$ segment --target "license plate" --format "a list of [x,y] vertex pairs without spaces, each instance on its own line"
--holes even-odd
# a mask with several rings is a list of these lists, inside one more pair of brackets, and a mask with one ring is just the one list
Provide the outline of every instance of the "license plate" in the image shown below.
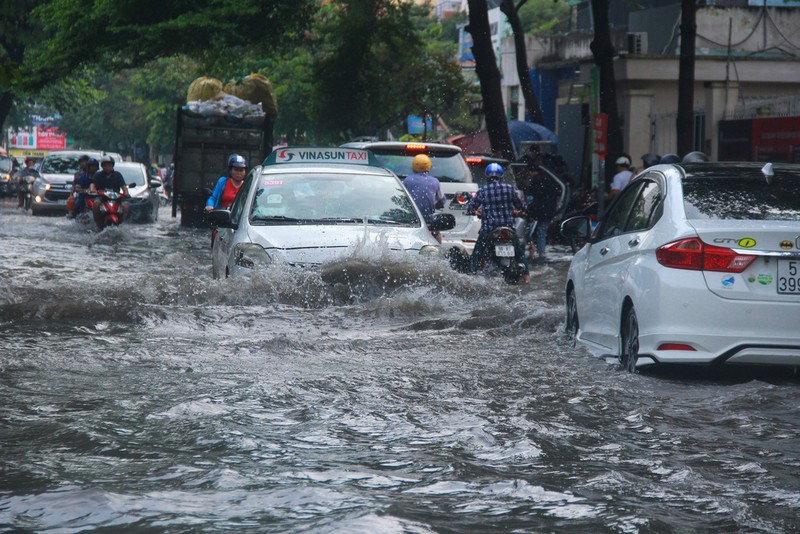
[[777,292],[780,294],[800,294],[800,260],[789,260],[779,259],[777,271]]
[[514,257],[515,253],[513,245],[495,245],[495,255],[498,257]]

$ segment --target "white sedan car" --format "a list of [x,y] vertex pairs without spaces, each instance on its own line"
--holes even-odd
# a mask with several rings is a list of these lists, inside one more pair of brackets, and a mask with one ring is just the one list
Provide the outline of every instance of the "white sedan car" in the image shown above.
[[[440,248],[425,225],[422,216],[395,174],[379,166],[369,151],[349,148],[281,148],[274,151],[262,165],[251,170],[229,210],[213,210],[209,218],[218,228],[212,248],[214,278],[239,274],[280,262],[292,265],[316,266],[351,253],[361,243],[374,243],[386,250],[433,256],[440,256]],[[456,222],[451,214],[437,215],[436,224],[440,230],[451,229]]]
[[603,354],[617,355],[627,371],[654,364],[739,364],[800,366],[800,165],[733,163],[700,163],[676,165],[658,165],[641,172],[613,202],[590,237],[588,217],[575,217],[562,223],[562,234],[589,241],[572,259],[566,284],[566,330],[578,340]]

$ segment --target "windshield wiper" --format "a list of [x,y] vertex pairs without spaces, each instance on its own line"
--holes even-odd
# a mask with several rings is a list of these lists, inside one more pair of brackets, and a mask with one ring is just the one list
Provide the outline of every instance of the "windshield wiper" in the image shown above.
[[367,223],[376,224],[397,225],[401,225],[405,223],[402,223],[402,222],[390,219],[376,218],[369,218]]
[[301,219],[291,217],[287,217],[282,215],[275,215],[271,216],[263,216],[253,217],[250,222],[300,222]]
[[363,223],[363,218],[339,217],[325,217],[317,219],[317,220],[325,222],[340,223]]

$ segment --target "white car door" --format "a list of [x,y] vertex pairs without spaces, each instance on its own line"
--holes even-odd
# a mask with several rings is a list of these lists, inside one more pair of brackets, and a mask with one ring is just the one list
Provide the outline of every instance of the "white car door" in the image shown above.
[[613,354],[617,354],[623,299],[630,293],[632,285],[628,279],[632,265],[643,251],[644,234],[654,223],[655,207],[660,204],[660,187],[655,181],[641,179],[625,188],[603,217],[597,235],[588,251],[585,278],[584,296],[587,300],[584,313],[581,319],[582,339],[601,345]]

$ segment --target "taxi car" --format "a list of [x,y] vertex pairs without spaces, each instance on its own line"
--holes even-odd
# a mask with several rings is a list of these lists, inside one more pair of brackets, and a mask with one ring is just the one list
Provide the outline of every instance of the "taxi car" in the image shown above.
[[[388,250],[427,256],[440,256],[440,248],[428,229],[419,211],[394,173],[380,166],[370,152],[358,149],[342,148],[285,147],[273,151],[262,165],[254,167],[247,176],[229,210],[213,210],[209,215],[210,222],[218,228],[212,246],[212,271],[215,278],[226,277],[253,271],[279,262],[296,266],[315,267],[353,252],[362,243],[375,243]],[[455,225],[453,215],[439,214],[434,222],[443,231]]]
[[49,152],[42,161],[40,169],[40,177],[33,182],[33,202],[31,208],[31,214],[36,215],[47,213],[65,214],[67,200],[71,192],[74,175],[80,168],[79,158],[84,155],[99,160],[105,155],[111,155],[118,162],[122,161],[122,155],[95,150],[65,150]]
[[145,164],[134,162],[115,163],[114,169],[121,173],[127,186],[130,197],[126,201],[130,207],[127,222],[138,223],[144,223],[155,222],[158,218],[158,211],[160,204],[159,196],[156,190],[161,184],[161,180],[149,178]]
[[475,215],[466,215],[466,206],[471,197],[477,192],[479,186],[475,181],[460,147],[453,145],[437,143],[418,142],[363,141],[346,143],[343,147],[366,149],[372,152],[380,164],[398,175],[401,180],[412,173],[412,159],[419,154],[425,154],[430,157],[432,165],[430,173],[440,181],[442,191],[446,198],[445,205],[439,212],[453,214],[456,222],[454,229],[442,233],[442,248],[450,256],[455,254],[468,255],[472,252],[480,229],[481,221]]
[[562,222],[562,234],[588,238],[588,243],[574,255],[566,282],[566,330],[579,341],[606,354],[616,355],[628,371],[655,364],[731,364],[800,366],[800,169],[800,165],[735,163],[662,164],[644,170],[617,196],[590,236],[588,216],[575,217]]

